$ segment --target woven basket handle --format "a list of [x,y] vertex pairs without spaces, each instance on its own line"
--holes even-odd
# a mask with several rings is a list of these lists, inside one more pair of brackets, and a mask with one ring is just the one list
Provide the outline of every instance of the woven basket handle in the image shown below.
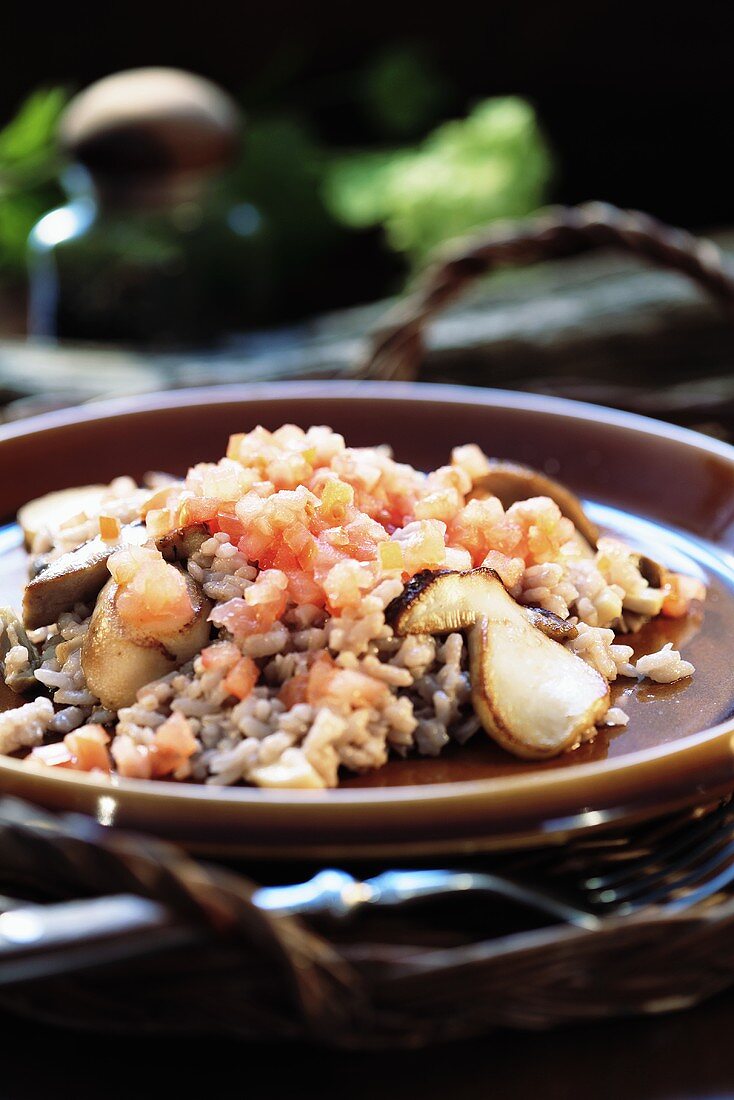
[[482,232],[459,244],[449,255],[441,254],[426,272],[414,292],[386,315],[371,337],[370,348],[360,373],[364,377],[384,379],[415,380],[424,352],[424,328],[433,317],[461,295],[465,288],[477,279],[500,269],[571,256],[601,247],[618,247],[661,267],[684,273],[734,314],[734,278],[727,272],[721,252],[712,242],[671,227],[637,211],[624,211],[598,202],[571,208],[553,208],[537,216]]

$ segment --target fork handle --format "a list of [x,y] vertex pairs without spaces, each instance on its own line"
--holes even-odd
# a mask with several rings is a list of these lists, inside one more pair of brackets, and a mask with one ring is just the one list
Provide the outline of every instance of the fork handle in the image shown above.
[[538,888],[508,877],[478,872],[440,869],[392,870],[360,882],[344,871],[330,870],[322,871],[307,882],[293,886],[260,888],[253,897],[254,904],[281,915],[306,916],[327,916],[336,920],[342,920],[365,908],[394,908],[413,903],[429,901],[451,895],[466,897],[502,898],[557,921],[589,929],[598,927],[598,918],[591,912],[580,908],[550,891]]
[[[0,986],[126,961],[162,950],[203,943],[207,935],[206,929],[177,920],[165,905],[137,895],[123,894],[47,905],[25,905],[13,901],[0,916]],[[468,898],[501,898],[556,921],[587,929],[598,928],[598,917],[549,892],[497,874],[439,870],[389,871],[361,882],[343,871],[325,870],[302,884],[259,888],[252,897],[255,905],[277,917],[325,917],[341,923],[363,909],[390,909],[449,896]]]
[[128,960],[170,948],[193,945],[204,938],[204,930],[176,921],[165,906],[143,897],[127,894],[44,905],[16,905],[0,915],[0,987]]

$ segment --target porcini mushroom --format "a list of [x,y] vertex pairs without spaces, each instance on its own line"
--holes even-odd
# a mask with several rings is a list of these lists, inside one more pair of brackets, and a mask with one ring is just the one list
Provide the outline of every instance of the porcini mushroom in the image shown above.
[[30,549],[39,533],[46,528],[54,528],[78,514],[97,511],[105,494],[109,491],[109,486],[96,484],[52,492],[29,502],[19,509],[17,518],[24,535],[26,547]]
[[86,542],[76,549],[62,555],[41,569],[28,583],[23,593],[23,620],[26,627],[31,630],[56,622],[62,613],[72,609],[77,604],[90,603],[97,595],[109,576],[107,562],[112,552],[121,545],[141,545],[149,537],[143,524],[129,524],[122,527],[118,543],[108,543],[98,536]]
[[184,579],[192,611],[190,620],[178,629],[134,627],[121,615],[118,606],[120,587],[111,577],[100,592],[82,648],[81,661],[89,689],[98,697],[105,708],[116,710],[133,702],[140,687],[163,676],[179,667],[206,646],[211,632],[208,616],[212,605],[199,585],[184,570],[179,570]]
[[467,629],[473,706],[486,731],[502,746],[517,756],[532,759],[546,759],[574,747],[590,734],[609,708],[609,685],[599,673],[571,651],[538,628],[547,613],[540,616],[519,605],[506,590],[496,572],[481,567],[468,572],[419,573],[406,587],[405,592],[388,607],[387,614],[397,635],[432,634]]
[[167,562],[184,562],[198,552],[203,544],[210,536],[208,529],[204,523],[195,523],[169,532],[156,540],[156,546],[161,552]]
[[[111,555],[122,546],[140,546],[150,539],[149,533],[144,525],[138,522],[122,526],[117,541],[111,542],[95,537],[78,548],[62,555],[41,569],[27,584],[23,598],[23,618],[27,629],[34,629],[57,621],[62,612],[70,610],[78,603],[91,603],[108,579],[107,562]],[[168,562],[183,562],[196,553],[209,536],[208,529],[202,524],[193,524],[183,528],[179,528],[159,538],[155,544]]]
[[[464,572],[425,570],[415,575],[405,587],[403,593],[390,603],[386,611],[388,620],[398,635],[421,633],[440,633],[464,629],[474,624],[490,578],[492,587],[497,580],[507,594],[498,575],[493,569],[481,567],[473,570]],[[578,635],[577,626],[540,607],[525,607],[515,604],[521,614],[525,615],[530,623],[555,641],[571,640]],[[414,628],[417,622],[421,628]]]

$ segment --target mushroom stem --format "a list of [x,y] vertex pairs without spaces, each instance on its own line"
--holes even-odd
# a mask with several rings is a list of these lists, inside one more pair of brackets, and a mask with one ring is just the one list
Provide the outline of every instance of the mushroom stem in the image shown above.
[[545,759],[577,746],[604,717],[609,707],[609,687],[602,675],[561,643],[576,634],[575,628],[542,610],[522,607],[510,596],[495,572],[485,567],[465,572],[420,573],[409,582],[403,594],[389,605],[386,614],[397,635],[436,634],[468,629],[472,698],[477,715],[491,737],[513,754],[530,759]]

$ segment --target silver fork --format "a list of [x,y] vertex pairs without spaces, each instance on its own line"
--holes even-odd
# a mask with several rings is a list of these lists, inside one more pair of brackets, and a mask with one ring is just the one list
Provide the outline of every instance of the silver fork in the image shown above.
[[[587,852],[576,852],[531,878],[466,869],[392,870],[361,880],[342,870],[329,869],[300,884],[262,887],[253,894],[253,903],[276,916],[297,916],[341,922],[369,909],[392,909],[451,896],[478,899],[504,899],[556,921],[593,931],[605,917],[628,915],[652,906],[664,906],[668,912],[686,909],[721,892],[734,881],[734,808],[725,804],[697,818],[650,831],[631,853],[612,842]],[[136,957],[151,951],[203,942],[206,932],[182,922],[162,904],[136,895],[124,894],[48,905],[29,905],[16,899],[0,897],[0,985]]]
[[[550,918],[588,929],[596,929],[604,917],[627,915],[653,905],[664,905],[669,912],[688,908],[721,891],[734,880],[734,813],[727,804],[672,829],[661,840],[653,830],[646,845],[611,871],[574,870],[572,860],[564,875],[563,865],[542,873],[533,881],[519,877],[463,869],[392,870],[361,881],[343,871],[325,870],[303,884],[261,888],[253,897],[257,905],[276,913],[301,916],[327,916],[338,921],[368,908],[389,908],[452,895],[496,897],[521,905]],[[611,859],[620,855],[611,850]]]

